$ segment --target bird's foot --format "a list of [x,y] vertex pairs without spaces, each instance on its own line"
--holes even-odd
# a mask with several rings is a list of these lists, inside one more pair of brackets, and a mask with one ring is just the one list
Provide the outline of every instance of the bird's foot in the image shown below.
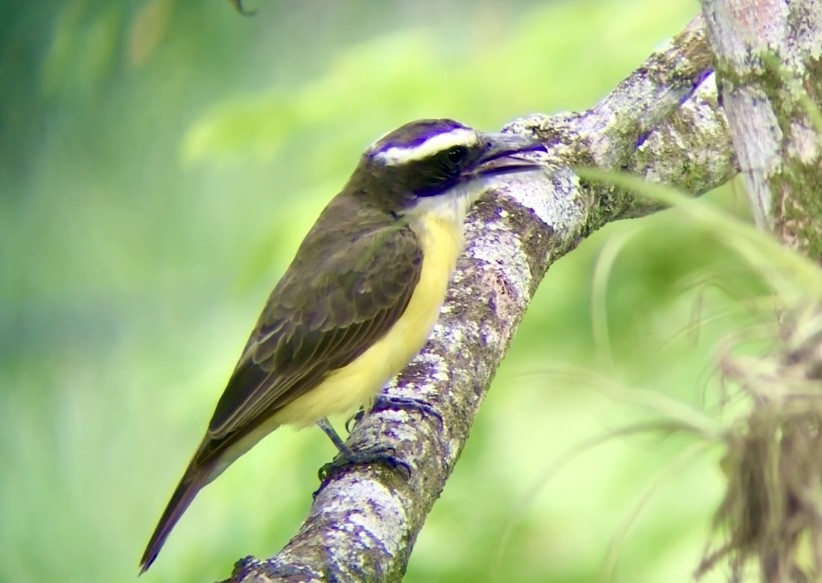
[[347,447],[341,449],[338,455],[330,462],[320,468],[318,475],[323,484],[336,473],[348,467],[355,465],[375,464],[377,463],[386,465],[392,468],[399,469],[408,477],[411,472],[410,466],[396,456],[396,451],[393,447],[387,446],[375,445],[354,451]]
[[327,435],[339,451],[338,455],[330,462],[321,467],[319,471],[319,477],[322,482],[321,489],[325,483],[333,474],[342,469],[349,466],[376,463],[381,463],[394,468],[401,468],[406,475],[410,475],[410,466],[396,456],[396,451],[393,447],[380,445],[368,446],[355,451],[348,447],[335,431],[327,419],[323,418],[316,423]]
[[[380,393],[375,399],[369,413],[386,410],[396,410],[400,409],[409,410],[416,410],[436,419],[441,427],[443,420],[441,414],[430,404],[424,400],[411,397],[406,397],[394,396]],[[356,425],[360,423],[367,413],[363,408],[361,408],[345,422],[345,429],[350,435]]]
[[361,407],[357,412],[347,419],[344,425],[346,431],[350,434],[353,430],[360,422],[362,420],[366,413],[365,409]]
[[410,397],[404,397],[389,395],[382,393],[377,396],[371,409],[371,412],[399,409],[418,411],[436,419],[441,427],[443,422],[442,415],[429,403],[421,399]]

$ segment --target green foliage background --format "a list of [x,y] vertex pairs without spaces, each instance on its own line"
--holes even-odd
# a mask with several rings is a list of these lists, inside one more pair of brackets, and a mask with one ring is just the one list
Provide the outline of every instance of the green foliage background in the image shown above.
[[[366,144],[391,128],[419,116],[447,116],[490,130],[521,114],[589,108],[699,10],[696,1],[582,0],[573,2],[421,1],[259,0],[255,18],[240,17],[225,2],[46,0],[35,3],[0,2],[0,581],[134,581],[138,556],[200,435],[262,303],[319,210],[344,181]],[[709,377],[718,340],[748,322],[737,306],[761,288],[712,237],[689,224],[676,210],[610,227],[589,239],[550,270],[482,410],[462,459],[415,546],[406,581],[594,581],[615,564],[614,581],[688,581],[699,560],[723,483],[717,453],[683,458],[696,439],[656,434],[612,438],[599,447],[572,455],[558,472],[555,463],[579,443],[660,414],[656,396],[701,409],[715,406]],[[232,562],[243,555],[268,556],[289,540],[309,506],[318,468],[334,453],[320,431],[282,432],[265,441],[201,494],[179,525],[144,582],[205,581],[226,577]],[[744,214],[743,196],[728,190],[710,195],[711,202]],[[609,277],[604,285],[593,277],[597,267]],[[698,319],[698,335],[687,332]]]

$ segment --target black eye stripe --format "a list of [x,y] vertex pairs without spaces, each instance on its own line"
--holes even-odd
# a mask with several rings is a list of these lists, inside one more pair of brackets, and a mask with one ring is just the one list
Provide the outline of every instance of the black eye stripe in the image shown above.
[[410,182],[412,186],[412,190],[417,196],[426,197],[439,195],[458,184],[460,180],[460,176],[465,169],[471,157],[471,150],[465,145],[455,145],[436,153],[429,157],[418,161],[413,167],[409,167]]
[[468,149],[464,146],[455,146],[450,148],[444,152],[444,156],[448,162],[455,165],[460,164],[466,160],[468,153]]

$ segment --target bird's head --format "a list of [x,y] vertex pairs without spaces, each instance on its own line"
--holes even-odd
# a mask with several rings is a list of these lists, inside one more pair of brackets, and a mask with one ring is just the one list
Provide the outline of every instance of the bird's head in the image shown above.
[[482,133],[449,119],[426,119],[409,123],[387,134],[371,145],[362,157],[351,181],[361,193],[371,197],[393,214],[400,216],[435,210],[453,211],[463,216],[468,206],[481,192],[489,179],[500,175],[537,169],[540,163],[522,156],[526,152],[544,151],[544,146],[539,142],[515,134],[499,133]]

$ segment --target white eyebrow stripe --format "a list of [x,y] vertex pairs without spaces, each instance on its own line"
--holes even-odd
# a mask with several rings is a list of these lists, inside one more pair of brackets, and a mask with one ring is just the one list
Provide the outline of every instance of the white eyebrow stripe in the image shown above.
[[419,145],[408,147],[395,146],[376,154],[375,158],[381,160],[386,165],[397,165],[425,158],[454,146],[464,146],[471,147],[477,143],[478,137],[476,132],[468,128],[457,128],[449,132],[438,134],[429,138]]

